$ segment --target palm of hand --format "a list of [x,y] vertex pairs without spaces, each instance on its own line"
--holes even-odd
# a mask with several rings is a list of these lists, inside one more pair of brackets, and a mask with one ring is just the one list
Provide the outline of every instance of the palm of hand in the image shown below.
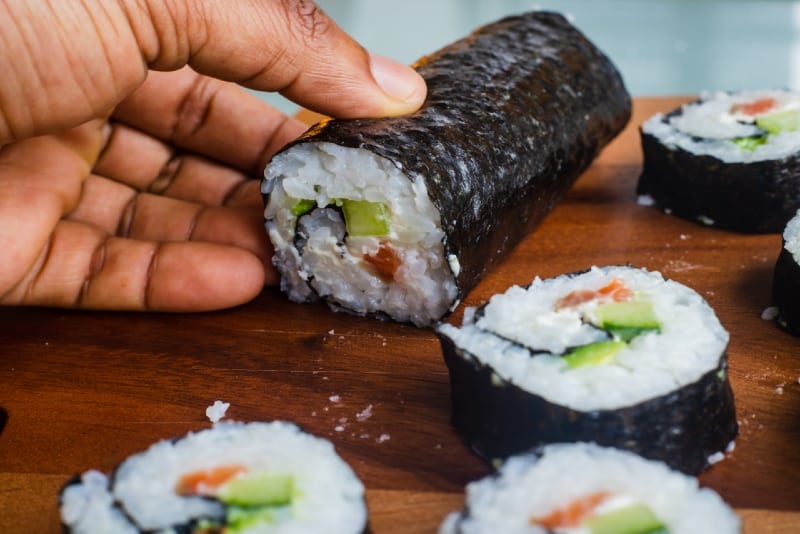
[[263,227],[258,177],[268,157],[279,147],[302,131],[302,127],[235,86],[204,78],[187,69],[172,73],[151,73],[143,86],[116,108],[110,121],[94,120],[73,129],[16,142],[0,148],[0,246],[6,259],[0,273],[0,304],[190,311],[221,308],[246,302],[277,277],[270,263],[271,249]]

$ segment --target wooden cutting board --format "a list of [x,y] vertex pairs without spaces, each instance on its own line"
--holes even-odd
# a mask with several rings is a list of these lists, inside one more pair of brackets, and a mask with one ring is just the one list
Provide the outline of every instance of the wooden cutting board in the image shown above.
[[[209,426],[204,409],[217,398],[232,403],[228,417],[247,421],[286,419],[331,440],[366,484],[373,533],[434,532],[445,514],[461,505],[464,484],[490,473],[487,467],[467,450],[449,425],[449,383],[438,342],[431,331],[332,312],[322,305],[293,305],[275,288],[267,288],[255,301],[236,309],[196,315],[81,312],[47,309],[0,309],[0,406],[8,419],[0,434],[0,532],[58,533],[57,492],[72,474],[94,467],[107,471],[127,456],[155,442]],[[565,199],[525,241],[466,298],[464,305],[475,305],[511,285],[598,265],[629,263],[655,270],[695,289],[709,301],[730,333],[729,359],[740,430],[734,452],[699,478],[740,511],[748,534],[800,531],[800,344],[760,315],[769,306],[772,270],[782,243],[779,235],[742,235],[700,226],[637,204],[634,191],[642,162],[637,127],[645,118],[683,102],[686,98],[636,98],[633,119],[626,131],[603,152]],[[458,321],[463,305],[452,317]]]

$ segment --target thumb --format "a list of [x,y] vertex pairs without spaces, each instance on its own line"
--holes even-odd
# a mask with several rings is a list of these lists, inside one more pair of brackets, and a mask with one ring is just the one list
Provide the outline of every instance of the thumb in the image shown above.
[[173,70],[187,63],[194,69],[204,74],[236,82],[257,90],[277,91],[299,104],[315,111],[337,117],[372,117],[398,115],[413,112],[422,105],[426,94],[425,81],[411,68],[381,56],[369,53],[347,34],[311,0],[240,0],[221,2],[144,0],[125,0],[124,5],[146,63],[153,69]]

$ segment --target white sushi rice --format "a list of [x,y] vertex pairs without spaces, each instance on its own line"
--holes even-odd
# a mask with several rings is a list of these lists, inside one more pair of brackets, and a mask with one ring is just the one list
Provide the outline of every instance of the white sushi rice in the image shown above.
[[784,248],[790,253],[791,253],[795,263],[800,264],[800,211],[798,211],[788,222],[782,235],[784,242]]
[[[743,150],[731,140],[758,134],[760,130],[752,121],[755,117],[781,110],[800,109],[800,94],[781,90],[754,90],[731,93],[723,92],[702,93],[698,102],[692,102],[682,106],[680,114],[668,117],[660,113],[653,116],[642,125],[642,131],[655,137],[664,145],[673,149],[677,147],[696,155],[709,155],[728,163],[742,162],[746,163],[783,158],[800,151],[800,130],[783,132],[770,135],[767,142],[751,150]],[[765,98],[773,98],[777,103],[776,107],[764,113],[748,116],[731,111],[735,105],[756,101]]]
[[[646,505],[671,534],[695,534],[700,533],[731,534],[741,532],[741,520],[729,506],[711,489],[699,487],[698,479],[670,469],[664,463],[644,459],[630,452],[583,443],[550,445],[544,448],[540,458],[530,455],[511,456],[500,468],[496,474],[466,485],[467,518],[456,512],[447,516],[440,529],[440,534],[518,534],[553,534],[546,529],[531,523],[532,518],[544,517],[578,499],[606,491],[616,498]],[[585,528],[556,529],[556,534],[589,534]]]
[[119,508],[114,506],[113,499],[108,487],[108,479],[105,474],[95,470],[91,470],[82,474],[78,482],[68,485],[62,492],[60,498],[60,514],[63,523],[71,534],[135,534],[139,532],[128,520]]
[[[466,312],[461,328],[448,324],[439,325],[438,331],[452,339],[455,345],[492,369],[498,377],[551,402],[578,410],[616,409],[662,395],[695,381],[717,366],[726,349],[729,336],[706,301],[695,291],[677,282],[664,279],[660,273],[627,267],[594,267],[578,276],[566,275],[544,280],[536,278],[528,288],[513,286],[504,293],[493,296],[480,315],[471,310]],[[595,290],[606,286],[618,278],[639,297],[651,302],[662,330],[644,333],[636,337],[617,353],[611,363],[570,368],[561,357],[567,349],[602,340],[605,333],[587,323],[584,318],[592,315],[596,302],[589,302],[581,306],[557,309],[556,301],[575,290],[586,289]],[[537,349],[534,355],[527,348]]]
[[227,411],[230,407],[230,403],[224,402],[220,400],[215,400],[213,404],[207,407],[205,412],[207,416],[212,423],[216,423],[225,417]]
[[[282,288],[292,300],[302,302],[314,298],[315,293],[334,305],[361,315],[382,312],[399,321],[408,321],[423,327],[442,316],[453,303],[457,294],[454,272],[459,270],[458,258],[445,256],[440,214],[429,198],[423,179],[408,177],[391,162],[363,149],[351,149],[328,143],[299,144],[276,156],[267,168],[262,192],[270,195],[265,211],[266,226],[275,249],[274,261],[282,276]],[[345,227],[340,215],[332,209],[318,209],[298,219],[290,210],[298,199],[313,199],[321,208],[338,199],[362,200],[385,203],[391,215],[389,236],[345,236]],[[387,280],[365,261],[364,255],[375,255],[382,241],[389,243],[402,259],[402,264],[391,280]],[[295,242],[299,221],[307,236],[300,252]]]
[[194,518],[224,516],[223,504],[208,498],[182,496],[176,493],[176,485],[183,475],[222,466],[245,466],[249,471],[291,475],[295,490],[285,518],[277,523],[247,529],[248,534],[263,532],[283,534],[317,532],[342,533],[360,533],[365,529],[367,519],[363,485],[352,470],[336,453],[331,442],[303,432],[293,424],[281,421],[269,423],[220,422],[210,429],[190,434],[176,441],[162,441],[123,462],[115,473],[112,488],[113,496],[132,519],[144,530],[157,531],[173,525],[184,524]]

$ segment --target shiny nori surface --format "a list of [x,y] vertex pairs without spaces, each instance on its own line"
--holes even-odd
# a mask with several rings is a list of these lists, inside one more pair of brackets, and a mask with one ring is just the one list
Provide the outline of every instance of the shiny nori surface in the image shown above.
[[660,396],[621,409],[584,411],[576,410],[551,402],[500,377],[489,367],[467,352],[455,346],[450,337],[439,335],[444,357],[450,373],[451,395],[451,422],[466,444],[482,458],[491,463],[548,443],[584,441],[629,450],[649,459],[659,460],[682,472],[695,475],[708,467],[708,456],[727,448],[738,432],[733,395],[727,376],[727,357],[722,353],[717,368],[707,372],[697,381]]
[[772,297],[773,304],[778,307],[777,324],[787,332],[800,336],[800,267],[790,252],[786,249],[784,239],[783,246],[776,262],[773,276]]
[[427,82],[428,98],[420,111],[408,116],[382,119],[330,120],[319,123],[287,148],[300,143],[328,142],[348,147],[363,148],[389,160],[410,177],[423,177],[432,201],[440,212],[445,235],[445,253],[457,256],[461,268],[456,278],[460,299],[549,212],[604,145],[624,127],[630,116],[630,98],[619,74],[610,60],[559,14],[546,12],[529,12],[479,28],[473,34],[418,61],[414,66]]
[[744,163],[729,163],[708,155],[695,155],[678,147],[669,147],[661,143],[655,136],[641,132],[644,166],[637,187],[637,194],[651,196],[658,207],[695,222],[745,233],[780,233],[800,206],[800,152],[785,158]]

